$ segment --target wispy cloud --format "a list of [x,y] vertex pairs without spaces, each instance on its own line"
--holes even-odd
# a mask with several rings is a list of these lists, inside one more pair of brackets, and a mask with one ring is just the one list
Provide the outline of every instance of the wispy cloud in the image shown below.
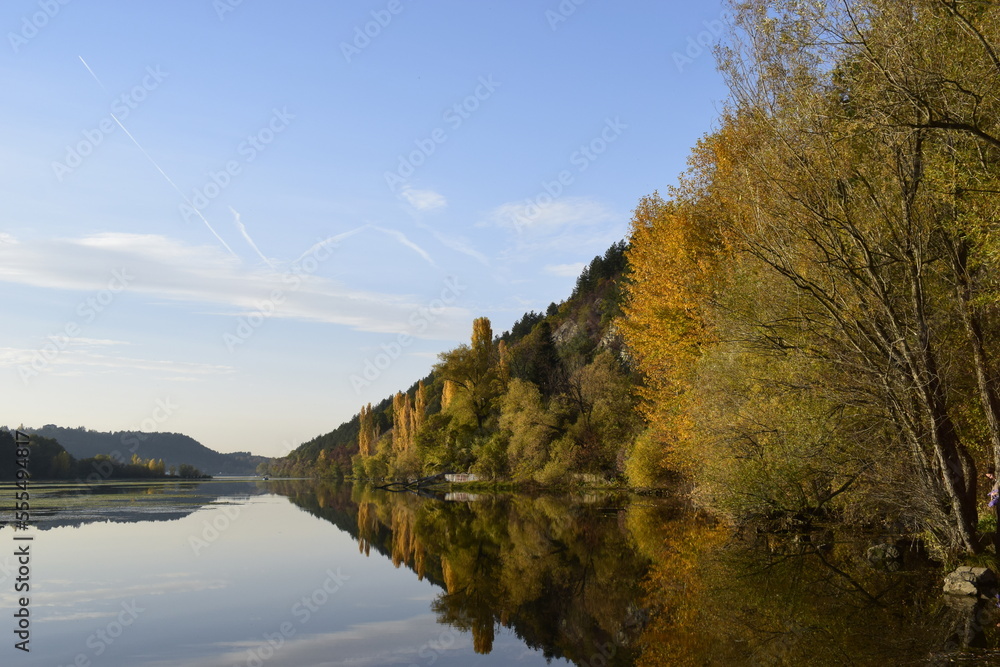
[[[335,631],[303,632],[287,640],[281,649],[282,664],[297,665],[315,665],[325,667],[374,667],[380,665],[396,665],[411,664],[420,659],[422,646],[426,652],[428,638],[441,637],[442,632],[433,615],[424,614],[408,618],[354,624]],[[221,640],[213,644],[195,646],[204,653],[197,661],[203,667],[227,667],[244,659],[248,652],[259,648],[261,640],[252,638],[245,640]],[[451,641],[433,649],[438,658],[448,663],[463,652],[472,651],[471,634],[454,631],[449,636]],[[497,649],[502,662],[509,648],[519,652],[524,650],[520,642],[509,647],[499,638]],[[151,666],[159,667],[172,664],[166,661],[146,663]],[[330,654],[329,646],[337,646],[336,656]]]
[[432,266],[436,266],[436,264],[429,254],[422,248],[412,241],[404,234],[400,231],[374,226],[372,228],[393,238],[401,244],[409,248],[418,254]]
[[550,265],[544,266],[544,271],[549,274],[561,277],[575,277],[579,275],[585,266],[585,264],[581,262],[577,263]]
[[267,266],[273,269],[275,267],[272,263],[260,250],[249,234],[245,226],[241,221],[241,216],[231,205],[229,208],[233,215],[235,224],[243,237],[246,241]]
[[[212,311],[228,316],[254,312],[277,289],[285,298],[271,316],[337,324],[368,332],[393,333],[408,331],[409,316],[424,303],[413,295],[381,293],[356,289],[318,275],[295,272],[293,267],[278,264],[273,268],[248,268],[238,259],[213,246],[192,246],[158,235],[107,233],[81,238],[0,244],[0,281],[55,289],[96,292],[106,288],[112,270],[125,270],[133,277],[127,292],[157,300],[210,305]],[[463,308],[448,307],[421,336],[432,339],[461,339],[470,314]],[[434,265],[429,255],[399,231],[376,228],[406,246]],[[324,245],[333,257],[339,252],[335,236],[316,244],[314,249]],[[354,235],[361,230],[351,230],[340,237]]]
[[[198,208],[193,206],[188,198],[125,126],[113,112],[110,116],[132,142],[169,184],[182,198],[202,221],[213,235],[227,251],[234,256],[236,255],[232,249],[216,231]],[[97,83],[104,89],[104,85],[83,58],[79,56],[82,63],[94,78]]]
[[[236,372],[232,366],[140,358],[117,353],[113,348],[128,344],[117,341],[98,340],[86,338],[69,338],[61,342],[65,348],[47,362],[47,373],[56,376],[72,377],[102,373],[140,373],[158,380],[201,381],[211,376],[226,375]],[[29,367],[38,355],[38,349],[3,347],[0,351],[0,368]]]
[[445,234],[431,228],[423,224],[418,224],[421,228],[426,230],[432,234],[436,240],[446,247],[452,250],[471,257],[475,259],[485,266],[490,266],[490,259],[483,253],[478,250],[467,240],[463,238]]
[[316,243],[299,256],[294,263],[299,263],[306,257],[314,254],[319,250],[336,246],[341,242],[364,231],[370,227],[364,225],[340,234],[331,236]]
[[429,190],[418,190],[407,186],[401,193],[402,197],[412,206],[419,211],[428,211],[446,207],[448,202],[444,196],[436,192]]
[[618,217],[602,203],[587,198],[565,197],[541,205],[529,202],[509,202],[496,207],[487,217],[485,224],[524,232],[549,233],[569,227],[588,227],[616,221]]

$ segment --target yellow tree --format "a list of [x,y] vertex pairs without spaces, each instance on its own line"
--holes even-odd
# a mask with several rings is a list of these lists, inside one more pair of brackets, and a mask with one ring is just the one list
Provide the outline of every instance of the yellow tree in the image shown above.
[[502,340],[498,343],[497,349],[498,363],[499,363],[498,374],[502,392],[506,392],[511,378],[509,351],[506,342]]
[[397,392],[393,398],[393,449],[397,452],[403,452],[408,450],[412,443],[412,404],[407,395],[401,392]]
[[640,441],[640,447],[654,450],[637,453],[646,468],[655,464],[658,451],[676,466],[689,467],[694,463],[678,449],[690,432],[690,425],[682,401],[690,384],[694,368],[702,347],[709,339],[703,312],[706,278],[712,254],[706,231],[708,224],[692,205],[665,201],[655,193],[642,199],[636,209],[631,225],[630,245],[627,255],[632,272],[620,328],[645,382],[638,389],[642,399],[641,408],[650,426],[650,433]]
[[372,455],[377,437],[377,433],[375,427],[371,403],[361,407],[359,418],[359,433],[358,437],[359,451],[364,458]]
[[720,185],[729,191],[734,236],[743,249],[795,294],[795,308],[753,325],[756,340],[774,353],[824,369],[805,384],[814,394],[825,385],[842,413],[859,407],[878,422],[870,433],[891,435],[865,444],[894,456],[871,456],[871,461],[899,460],[899,474],[879,479],[883,506],[895,506],[948,545],[970,551],[980,550],[975,430],[963,427],[958,409],[979,401],[995,450],[1000,451],[1000,421],[982,337],[980,305],[994,261],[984,250],[994,244],[979,237],[982,226],[966,192],[991,188],[997,164],[1000,67],[996,4],[918,0],[903,4],[889,0],[852,0],[842,3],[803,3],[792,0],[753,0],[736,4],[737,38],[723,53],[722,68],[729,81],[735,113],[747,120],[756,142],[739,157],[738,177]]
[[426,399],[426,390],[423,381],[419,381],[415,395],[413,416],[414,415],[413,433],[414,437],[422,427],[425,421],[427,408]]
[[443,383],[441,404],[442,406],[442,411],[448,409],[454,399],[457,388],[456,384],[451,380],[446,379]]

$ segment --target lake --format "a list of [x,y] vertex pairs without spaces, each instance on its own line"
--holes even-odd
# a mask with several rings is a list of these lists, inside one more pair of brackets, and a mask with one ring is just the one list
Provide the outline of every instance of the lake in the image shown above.
[[[828,531],[735,537],[676,500],[611,493],[560,494],[392,493],[349,484],[221,479],[201,482],[103,483],[92,487],[33,484],[33,529],[1,528],[0,591],[6,623],[3,665],[200,666],[432,665],[943,664],[950,659],[987,664],[998,642],[996,604],[944,598],[937,574],[918,549],[899,544],[899,558],[872,560],[870,547],[892,537],[849,537]],[[28,653],[15,649],[19,609],[17,548],[29,545]]]

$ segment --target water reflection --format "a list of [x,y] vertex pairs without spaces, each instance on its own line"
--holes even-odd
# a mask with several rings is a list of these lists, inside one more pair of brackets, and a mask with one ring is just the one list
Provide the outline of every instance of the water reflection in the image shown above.
[[[31,489],[31,517],[33,525],[40,530],[99,522],[132,523],[146,521],[165,521],[181,519],[203,507],[227,498],[227,502],[242,502],[253,496],[268,493],[262,486],[242,480],[223,480],[195,481],[179,480],[148,482],[108,481],[94,484],[82,483],[50,483],[33,485]],[[0,527],[8,525],[13,519],[13,511],[10,505],[0,506]]]
[[996,604],[940,595],[939,569],[916,546],[902,545],[903,563],[875,563],[867,556],[873,537],[820,532],[735,538],[728,530],[699,518],[678,504],[610,496],[450,496],[447,502],[350,486],[278,485],[276,489],[302,507],[350,532],[364,554],[379,554],[444,588],[431,605],[440,623],[472,632],[477,653],[489,653],[495,628],[510,628],[529,646],[580,665],[745,665],[933,664],[954,661],[991,663],[998,641]]
[[[41,519],[33,547],[33,653],[23,657],[4,646],[0,664],[65,665],[81,656],[100,665],[231,667],[235,665],[492,665],[557,663],[583,665],[782,665],[991,663],[998,643],[996,608],[992,601],[946,600],[939,592],[939,573],[919,552],[903,547],[901,562],[869,559],[871,539],[819,531],[807,534],[733,536],[674,501],[621,495],[397,494],[346,484],[275,481],[113,487],[80,497],[64,489],[37,487],[39,508],[52,511]],[[114,625],[128,604],[142,613],[113,643],[92,639]],[[0,557],[0,607],[13,608],[11,556]],[[10,527],[0,531],[10,546]]]
[[361,553],[382,555],[444,589],[431,605],[440,623],[472,633],[475,652],[490,654],[496,628],[509,628],[529,647],[540,650],[546,658],[565,658],[577,664],[634,664],[637,645],[645,620],[638,603],[642,581],[651,561],[633,546],[622,527],[628,510],[622,498],[608,497],[480,495],[468,502],[448,502],[354,486],[336,487],[278,483],[274,490],[286,494],[297,504],[354,535]]

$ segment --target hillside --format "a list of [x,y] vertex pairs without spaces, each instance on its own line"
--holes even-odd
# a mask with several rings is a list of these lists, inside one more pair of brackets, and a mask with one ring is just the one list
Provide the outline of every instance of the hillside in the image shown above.
[[212,450],[187,435],[172,433],[147,433],[126,431],[116,432],[100,432],[82,428],[66,428],[53,425],[47,425],[37,429],[24,429],[30,433],[56,440],[76,459],[88,459],[102,454],[112,456],[117,451],[121,459],[129,460],[134,453],[145,459],[162,459],[167,468],[188,464],[208,474],[239,475],[251,475],[256,473],[257,466],[268,461],[267,457],[256,456],[246,452],[224,454]]
[[[544,313],[527,312],[506,331],[494,337],[489,321],[481,317],[476,326],[486,326],[487,344],[495,368],[489,373],[503,372],[477,412],[462,411],[461,400],[447,407],[456,386],[454,372],[463,364],[452,357],[470,351],[467,345],[447,353],[428,375],[395,396],[363,408],[366,414],[365,441],[381,448],[384,456],[370,456],[374,470],[360,472],[356,469],[362,432],[361,413],[329,432],[304,443],[285,458],[272,461],[268,469],[275,475],[313,475],[337,477],[353,474],[378,477],[417,474],[443,468],[469,469],[480,463],[479,470],[498,477],[513,473],[510,462],[484,464],[487,440],[505,439],[516,431],[507,421],[501,427],[502,406],[509,383],[514,381],[516,392],[535,391],[552,419],[542,440],[561,435],[564,447],[580,450],[571,455],[575,462],[571,469],[611,476],[621,473],[622,449],[631,444],[633,423],[626,416],[617,432],[602,432],[593,412],[596,403],[604,410],[608,401],[592,396],[595,383],[605,391],[617,392],[624,403],[616,408],[631,413],[627,360],[613,321],[621,314],[622,287],[627,274],[626,241],[618,242],[584,268],[569,299],[551,304]],[[411,423],[406,429],[395,429],[394,414],[406,405]],[[391,454],[392,448],[416,451],[406,463]],[[447,442],[446,451],[431,451],[431,442]],[[620,439],[611,450],[605,439]],[[591,366],[601,356],[600,370]],[[511,414],[519,409],[511,404]]]
[[[0,480],[22,479],[26,472],[33,480],[71,480],[91,482],[114,479],[164,479],[168,475],[167,467],[163,460],[141,457],[137,452],[129,456],[120,452],[112,456],[103,454],[78,459],[72,455],[57,441],[26,430],[11,432],[6,426],[0,426]],[[207,476],[190,464],[182,464],[168,474],[185,478],[202,478]],[[27,437],[26,442],[16,433],[24,433]]]

